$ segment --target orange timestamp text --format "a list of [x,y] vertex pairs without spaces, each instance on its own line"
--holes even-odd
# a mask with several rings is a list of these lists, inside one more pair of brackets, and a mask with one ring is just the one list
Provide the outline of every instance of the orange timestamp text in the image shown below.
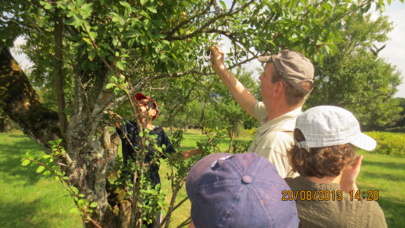
[[[295,201],[299,200],[304,201],[342,201],[344,192],[341,190],[295,190],[297,191],[291,190],[282,190],[282,201]],[[348,193],[350,201],[356,200],[360,200],[362,199],[370,201],[377,201],[379,198],[379,191],[375,190],[363,191],[358,190],[356,191],[349,191]]]
[[369,201],[378,201],[379,199],[379,192],[378,190],[374,190],[362,191],[359,190],[355,191],[351,190],[349,192],[349,196],[350,200],[361,200],[363,199]]
[[282,201],[294,201],[298,200],[305,201],[315,201],[313,200],[322,201],[339,201],[343,199],[343,192],[340,190],[299,190],[295,191],[291,190],[283,190],[282,193]]

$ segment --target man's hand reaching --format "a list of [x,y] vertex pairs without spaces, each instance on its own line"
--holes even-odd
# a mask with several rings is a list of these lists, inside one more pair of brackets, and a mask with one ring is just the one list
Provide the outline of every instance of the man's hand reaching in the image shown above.
[[217,46],[213,46],[209,48],[211,52],[211,56],[210,60],[212,64],[212,68],[218,73],[219,70],[221,70],[225,69],[224,58],[224,54]]

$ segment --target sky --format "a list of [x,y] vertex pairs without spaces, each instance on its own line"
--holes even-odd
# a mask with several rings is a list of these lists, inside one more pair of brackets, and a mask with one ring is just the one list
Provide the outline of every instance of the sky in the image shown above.
[[[379,54],[379,56],[385,58],[386,61],[396,66],[398,71],[401,71],[402,80],[402,84],[398,87],[398,91],[394,97],[401,97],[405,98],[405,39],[404,41],[405,33],[405,3],[402,3],[397,0],[391,3],[391,5],[387,6],[386,11],[382,14],[388,16],[389,20],[393,22],[394,28],[388,35],[391,39],[385,42],[386,46]],[[379,45],[376,46],[380,47]]]
[[[382,14],[388,16],[389,20],[393,22],[394,28],[388,35],[390,39],[386,43],[385,41],[386,46],[383,50],[379,52],[379,57],[383,57],[386,61],[396,66],[397,70],[401,72],[402,80],[402,84],[397,87],[398,91],[395,95],[395,97],[401,97],[405,98],[405,39],[404,41],[405,33],[405,3],[402,3],[398,0],[394,0],[390,5],[386,7],[386,11]],[[23,69],[27,69],[31,64],[27,60],[24,55],[15,55],[14,53],[15,58],[19,62]],[[23,42],[21,38],[16,41],[17,44]],[[383,46],[382,45],[376,45],[379,47]],[[258,64],[253,62],[252,65]]]

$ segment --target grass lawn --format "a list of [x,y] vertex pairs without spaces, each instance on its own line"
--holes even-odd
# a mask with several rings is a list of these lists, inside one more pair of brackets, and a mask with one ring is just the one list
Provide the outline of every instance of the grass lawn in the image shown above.
[[21,160],[27,151],[40,157],[43,153],[38,145],[18,131],[15,131],[7,134],[0,132],[0,228],[52,228],[56,227],[71,228],[81,227],[81,220],[78,215],[70,213],[69,210],[74,207],[74,203],[67,193],[62,187],[60,183],[50,177],[45,177],[35,172],[36,168],[29,166],[27,167],[21,166]]
[[[40,147],[34,142],[23,135],[18,130],[10,133],[0,133],[0,228],[55,228],[72,228],[83,227],[79,215],[68,212],[74,206],[73,202],[59,183],[52,178],[35,173],[36,167],[21,167],[21,159],[27,151],[38,156],[42,155]],[[361,173],[357,180],[360,191],[378,190],[379,196],[379,203],[385,214],[389,227],[403,227],[405,223],[405,190],[405,158],[383,155],[361,151],[358,153],[364,155]],[[191,131],[184,134],[185,140],[182,144],[184,150],[195,148],[197,140],[206,140],[205,136],[196,131]],[[175,227],[189,217],[190,205],[188,201],[175,212],[170,227]],[[162,184],[165,191],[169,194],[169,184],[163,176],[170,170],[164,162],[161,166]],[[220,144],[221,151],[225,151],[228,145],[224,142]],[[178,199],[186,198],[186,192],[182,191]]]
[[379,200],[378,202],[384,211],[388,227],[404,227],[405,223],[405,167],[405,158],[379,154],[362,151],[357,152],[364,156],[359,177],[357,183],[360,191],[377,190],[379,194]]

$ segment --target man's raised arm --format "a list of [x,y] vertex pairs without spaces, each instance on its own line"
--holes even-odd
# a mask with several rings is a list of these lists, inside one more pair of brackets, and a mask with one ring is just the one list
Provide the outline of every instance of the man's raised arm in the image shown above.
[[251,116],[255,117],[253,107],[257,100],[241,82],[237,80],[237,78],[225,67],[224,60],[224,54],[218,47],[214,46],[215,47],[210,47],[211,55],[211,59],[212,67],[231,93],[234,98],[245,111]]

